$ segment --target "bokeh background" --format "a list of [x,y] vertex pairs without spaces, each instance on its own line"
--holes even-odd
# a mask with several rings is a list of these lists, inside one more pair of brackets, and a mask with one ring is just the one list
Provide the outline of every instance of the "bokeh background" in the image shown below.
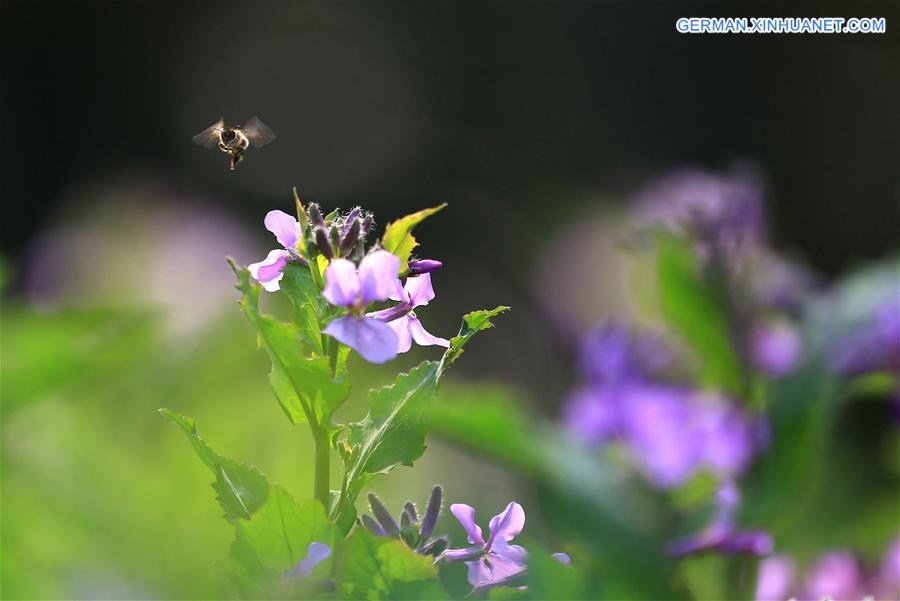
[[[446,263],[435,282],[439,300],[426,311],[430,331],[450,335],[466,310],[506,303],[514,308],[498,330],[477,340],[450,378],[512,386],[536,413],[553,418],[574,377],[575,346],[580,332],[605,316],[633,317],[628,268],[619,251],[629,199],[653,176],[677,166],[752,170],[765,184],[772,243],[827,280],[896,251],[899,242],[900,82],[896,3],[563,2],[559,3],[74,2],[6,1],[0,7],[2,174],[2,593],[5,598],[194,598],[216,596],[221,576],[214,560],[225,557],[231,535],[207,486],[208,476],[182,439],[154,410],[165,405],[191,416],[222,453],[254,463],[302,499],[310,485],[310,440],[283,420],[266,382],[267,363],[237,307],[226,255],[248,264],[273,247],[261,220],[269,209],[292,210],[291,188],[329,208],[364,205],[383,223],[422,207],[448,202],[450,207],[418,229],[422,254]],[[426,496],[432,482],[445,483],[450,499],[499,508],[518,492],[515,476],[436,440],[422,462],[375,485],[389,504]],[[886,16],[886,35],[684,36],[673,28],[678,16]],[[239,124],[257,114],[279,137],[229,173],[224,155],[194,146],[189,138],[221,117]],[[853,412],[848,428],[864,441],[883,431],[885,408]],[[391,376],[359,362],[360,388]],[[346,415],[361,415],[359,389]],[[405,366],[430,354],[425,350],[399,360]]]

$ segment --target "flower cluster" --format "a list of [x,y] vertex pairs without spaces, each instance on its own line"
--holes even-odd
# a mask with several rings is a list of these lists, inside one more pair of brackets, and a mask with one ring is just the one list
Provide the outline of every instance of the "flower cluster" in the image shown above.
[[587,443],[602,445],[618,442],[623,444],[642,471],[657,487],[668,488],[681,485],[699,470],[709,470],[724,478],[734,477],[743,471],[764,442],[765,425],[754,420],[724,396],[669,383],[657,378],[668,364],[670,353],[659,339],[645,335],[633,334],[621,323],[607,322],[587,333],[582,341],[580,363],[584,384],[569,396],[564,409],[564,421],[571,432]]
[[880,565],[871,569],[866,569],[851,551],[836,549],[822,554],[813,561],[801,579],[793,559],[786,555],[776,555],[766,558],[760,563],[756,587],[756,600],[761,601],[794,598],[803,600],[836,599],[895,599],[900,598],[900,537],[892,541],[884,551]]
[[[412,260],[402,269],[400,258],[388,251],[376,248],[367,252],[366,239],[374,221],[371,214],[356,207],[345,215],[335,211],[324,218],[317,204],[311,204],[304,210],[298,199],[298,219],[278,210],[269,212],[264,220],[265,226],[284,248],[272,250],[264,260],[247,266],[249,273],[269,292],[279,291],[286,264],[291,261],[308,266],[315,274],[321,265],[325,265],[323,296],[330,304],[345,311],[326,325],[323,333],[350,347],[371,363],[384,363],[409,350],[413,341],[422,346],[449,346],[449,340],[428,333],[415,313],[415,309],[428,304],[435,297],[430,274],[442,267],[442,262],[434,260]],[[367,313],[371,304],[397,300],[397,305]],[[405,284],[400,281],[401,270],[408,273]]]

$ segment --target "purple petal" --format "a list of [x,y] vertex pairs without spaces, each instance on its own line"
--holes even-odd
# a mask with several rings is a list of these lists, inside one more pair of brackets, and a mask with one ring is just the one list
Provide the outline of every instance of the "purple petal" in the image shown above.
[[270,292],[274,292],[280,289],[279,283],[283,276],[283,270],[287,263],[289,255],[285,250],[276,249],[271,251],[263,261],[252,264],[248,266],[248,270],[251,276],[262,284],[263,288]]
[[378,364],[386,362],[396,357],[397,353],[397,337],[393,330],[385,323],[371,318],[358,318],[348,315],[333,321],[322,331],[355,350],[368,362]]
[[363,303],[367,304],[374,301],[384,301],[389,299],[392,294],[397,294],[401,287],[399,279],[400,261],[398,257],[384,250],[378,250],[364,257],[359,266],[359,277],[360,293]]
[[404,288],[409,297],[409,302],[413,308],[425,305],[435,298],[430,274],[425,274],[407,278]]
[[326,544],[318,542],[312,542],[308,547],[307,556],[294,567],[291,571],[292,575],[303,577],[309,576],[315,567],[331,555],[331,550]]
[[846,551],[831,551],[819,557],[808,573],[802,598],[820,599],[827,597],[834,599],[857,599],[863,597],[864,576],[853,553]]
[[325,284],[323,295],[329,303],[336,306],[349,307],[354,305],[360,293],[360,283],[355,264],[345,259],[334,259],[327,267],[325,273]]
[[412,318],[407,315],[386,323],[394,332],[397,337],[397,353],[404,353],[410,350],[412,343],[412,334],[410,325]]
[[794,574],[794,563],[789,557],[776,555],[762,560],[759,566],[755,597],[756,601],[783,601],[788,598]]
[[419,320],[415,316],[407,315],[408,328],[412,336],[416,343],[422,346],[438,345],[447,348],[450,346],[449,340],[431,335],[424,328]]
[[467,576],[470,584],[474,587],[478,587],[491,583],[491,569],[483,557],[476,561],[467,562],[468,570]]
[[296,219],[290,215],[280,210],[273,210],[268,213],[265,218],[264,223],[267,230],[274,234],[278,242],[284,247],[289,249],[294,248],[300,236],[300,226]]
[[451,504],[450,509],[451,513],[456,517],[467,533],[470,544],[484,546],[485,543],[483,538],[481,528],[475,522],[474,518],[475,510],[471,506],[464,504]]
[[803,350],[803,341],[798,329],[786,323],[770,323],[759,325],[754,329],[751,340],[751,356],[755,365],[766,374],[773,377],[782,377],[792,372],[801,358]]
[[552,553],[551,556],[552,558],[561,564],[568,566],[572,563],[571,557],[566,553],[562,552]]
[[510,541],[521,532],[524,527],[525,521],[525,516],[524,509],[517,502],[510,502],[502,513],[493,517],[490,522],[490,538],[488,542],[490,548],[495,540],[505,541]]

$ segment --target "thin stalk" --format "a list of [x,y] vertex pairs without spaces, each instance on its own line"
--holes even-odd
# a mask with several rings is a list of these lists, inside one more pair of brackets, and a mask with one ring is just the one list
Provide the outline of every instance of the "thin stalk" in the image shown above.
[[312,428],[315,448],[315,468],[314,491],[314,498],[320,502],[327,511],[329,506],[330,480],[330,447],[327,432],[324,428],[318,426]]

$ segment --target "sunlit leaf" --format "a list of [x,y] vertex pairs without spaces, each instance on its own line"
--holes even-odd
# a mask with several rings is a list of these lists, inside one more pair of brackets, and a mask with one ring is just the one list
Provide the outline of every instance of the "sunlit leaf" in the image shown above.
[[412,233],[413,228],[425,219],[448,206],[444,203],[438,206],[421,210],[401,218],[387,225],[382,241],[382,247],[400,258],[402,269],[406,270],[406,265],[413,250],[418,244]]
[[[257,330],[259,343],[266,351],[272,363],[270,379],[275,395],[286,414],[293,423],[309,421],[327,428],[330,424],[330,416],[348,397],[351,383],[341,369],[335,376],[327,358],[320,356],[307,356],[304,352],[303,336],[297,325],[281,322],[269,316],[262,315],[259,310],[259,296],[261,288],[252,282],[246,269],[233,266],[238,282],[238,288],[243,294],[241,309]],[[307,335],[311,327],[306,327]]]
[[269,494],[269,485],[264,475],[251,466],[238,463],[215,453],[198,434],[192,419],[166,409],[160,409],[160,413],[170,418],[183,431],[198,456],[217,478],[212,485],[217,494],[217,499],[225,512],[226,519],[233,521],[239,518],[248,518],[262,507]]
[[742,368],[730,334],[732,326],[727,316],[727,301],[718,286],[700,276],[694,254],[687,241],[664,235],[659,237],[658,244],[657,270],[659,298],[662,311],[669,323],[676,329],[695,352],[701,363],[701,377],[703,383],[734,393],[741,393],[743,384]]
[[437,580],[437,571],[430,557],[420,555],[409,549],[399,540],[377,537],[363,528],[357,528],[342,546],[336,565],[337,591],[339,599],[357,599],[370,601],[387,600],[433,600],[446,599],[447,595]]

